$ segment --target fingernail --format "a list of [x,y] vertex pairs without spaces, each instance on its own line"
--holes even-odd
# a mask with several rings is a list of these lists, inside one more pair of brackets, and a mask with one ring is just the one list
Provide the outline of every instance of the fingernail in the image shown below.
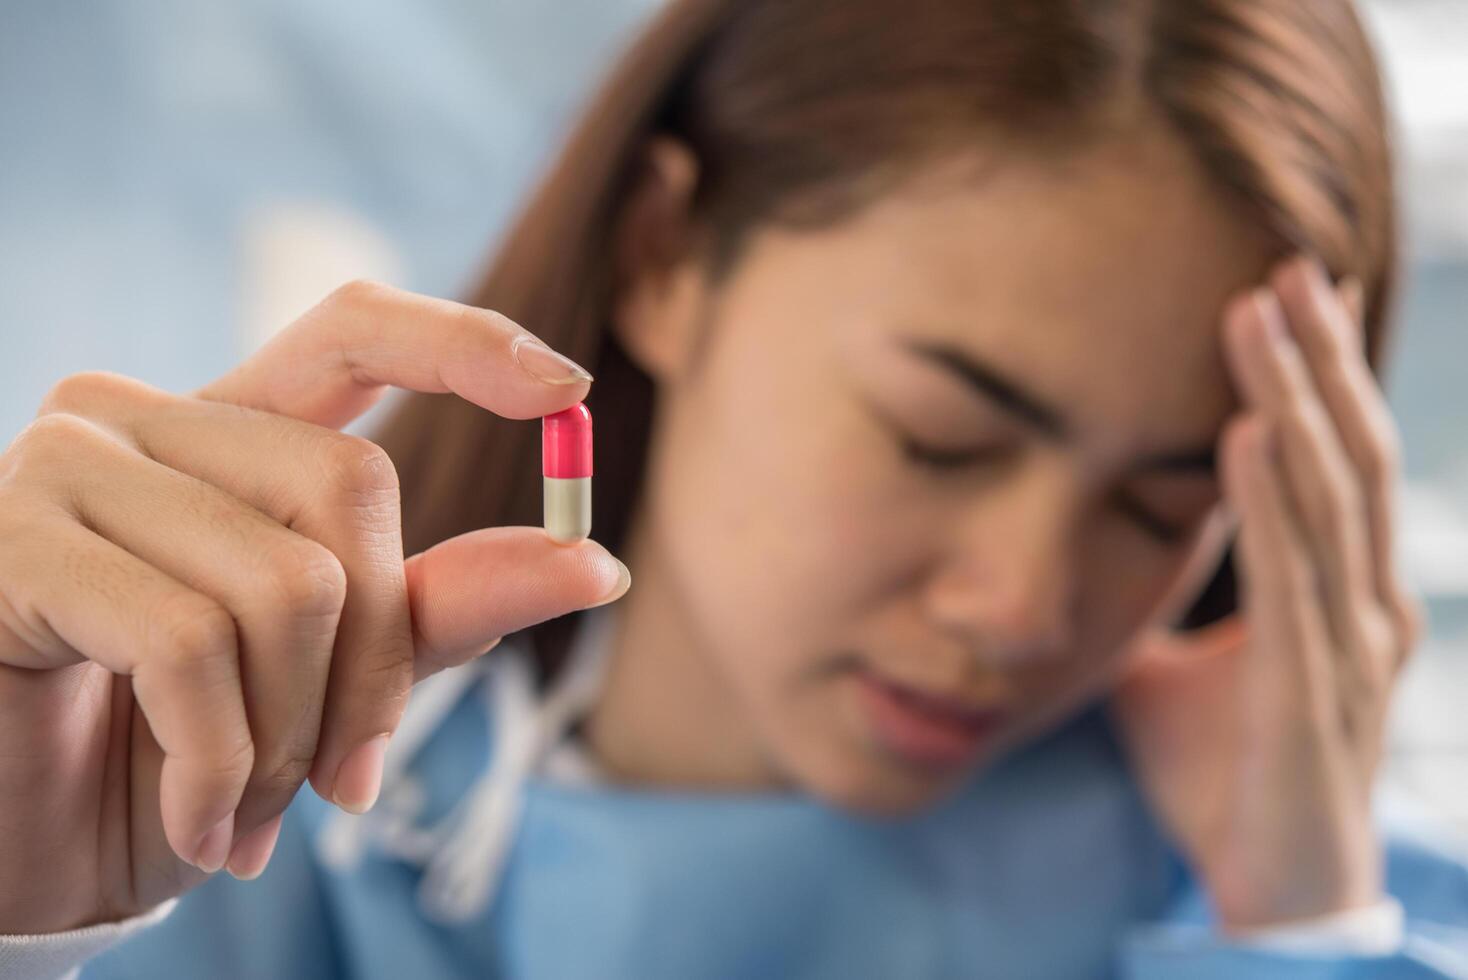
[[522,332],[512,343],[512,355],[521,368],[540,382],[557,385],[567,385],[592,382],[593,378],[587,371],[570,359],[546,346],[532,335]]
[[197,848],[193,862],[200,870],[210,874],[217,872],[223,867],[230,853],[235,813],[231,812],[203,835]]
[[611,603],[622,597],[630,589],[631,579],[630,570],[620,560],[612,557],[618,568],[618,576],[615,584],[607,594],[596,602],[585,608],[596,608]]
[[243,837],[235,846],[226,863],[226,867],[230,874],[239,880],[246,881],[256,879],[266,867],[277,843],[282,824],[283,814],[279,815]]
[[332,795],[333,801],[340,807],[350,813],[361,814],[370,809],[375,802],[381,787],[384,758],[389,736],[385,733],[375,737],[360,745],[347,755],[339,767]]

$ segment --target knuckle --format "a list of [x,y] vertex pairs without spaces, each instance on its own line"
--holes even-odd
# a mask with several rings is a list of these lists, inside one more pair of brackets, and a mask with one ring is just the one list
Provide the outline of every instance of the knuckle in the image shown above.
[[516,337],[528,333],[520,325],[504,314],[494,310],[475,307],[465,305],[457,310],[459,316],[467,327],[481,332],[487,326],[508,341],[513,341]]
[[54,412],[35,418],[23,429],[14,442],[15,446],[35,451],[75,445],[79,441],[90,437],[94,430],[93,425],[77,415],[63,412]]
[[346,282],[332,290],[322,302],[322,306],[350,311],[357,311],[374,308],[395,291],[391,287],[383,283],[368,279],[355,279]]
[[252,785],[271,797],[288,798],[305,782],[314,763],[314,745],[308,752],[293,748],[280,757],[260,767],[262,771],[252,779]]
[[37,468],[50,468],[74,458],[79,449],[94,442],[99,434],[91,423],[76,415],[62,412],[56,412],[40,416],[31,421],[15,438],[6,452],[7,463],[3,472],[4,476],[13,479],[32,472]]
[[405,706],[411,693],[414,671],[411,646],[405,643],[392,645],[363,658],[357,669],[356,683],[372,712],[397,717]]
[[0,545],[11,544],[22,540],[22,536],[34,522],[33,515],[27,513],[28,507],[22,494],[5,486],[4,475],[6,470],[3,457],[0,457]]
[[[398,699],[406,699],[409,694],[413,668],[411,645],[406,640],[402,643],[384,644],[381,650],[372,656],[364,657],[360,667],[359,680],[363,687],[380,693],[383,706],[396,708]],[[374,704],[379,703],[375,698]]]
[[376,503],[386,496],[396,497],[401,487],[395,466],[386,451],[368,439],[350,435],[342,435],[331,441],[324,454],[323,464],[329,484],[350,496]]
[[160,639],[155,653],[169,669],[186,674],[193,674],[203,669],[227,667],[231,671],[237,671],[238,635],[234,619],[224,607],[200,594],[183,592],[170,595],[155,614]]
[[270,555],[267,565],[267,575],[272,593],[292,615],[310,618],[339,615],[344,604],[347,588],[347,577],[342,564],[328,548],[314,542],[291,543],[287,546],[278,546]]
[[471,307],[466,307],[476,311],[495,327],[504,331],[510,336],[516,336],[525,332],[519,324],[507,315],[496,310]]
[[63,377],[48,390],[42,399],[39,414],[61,413],[83,414],[87,409],[133,388],[137,383],[112,372],[95,370],[76,373]]
[[212,782],[216,782],[224,792],[246,785],[255,765],[256,747],[246,729],[232,740],[225,742],[200,763]]

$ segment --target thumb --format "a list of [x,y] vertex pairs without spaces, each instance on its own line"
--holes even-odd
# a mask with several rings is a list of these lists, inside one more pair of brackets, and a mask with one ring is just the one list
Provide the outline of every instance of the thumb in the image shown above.
[[1236,674],[1238,657],[1231,655],[1242,649],[1247,640],[1246,624],[1236,616],[1184,634],[1160,628],[1148,631],[1135,640],[1109,704],[1135,754],[1144,760],[1174,758],[1205,736],[1210,707],[1226,701],[1231,680]]
[[443,669],[461,664],[485,652],[505,635],[567,613],[606,604],[622,596],[631,584],[627,567],[597,543],[587,540],[570,547],[553,542],[540,527],[496,527],[476,530],[454,537],[407,559],[405,569],[415,645],[415,682]]
[[1238,650],[1247,643],[1248,633],[1247,622],[1240,616],[1234,615],[1199,629],[1181,632],[1163,628],[1149,629],[1137,637],[1132,644],[1127,671],[1129,675],[1147,674],[1172,668],[1198,665],[1202,661]]

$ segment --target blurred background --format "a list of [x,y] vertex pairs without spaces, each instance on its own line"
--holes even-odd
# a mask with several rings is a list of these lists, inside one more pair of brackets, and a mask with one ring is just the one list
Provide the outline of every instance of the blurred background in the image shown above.
[[[47,388],[66,373],[101,367],[182,392],[224,371],[335,285],[354,276],[383,279],[413,290],[448,296],[464,293],[598,75],[658,0],[235,0],[89,0],[70,4],[7,3],[0,7],[0,447],[26,425]],[[1429,603],[1430,633],[1397,699],[1387,782],[1468,829],[1468,54],[1468,0],[1371,0],[1366,9],[1385,58],[1400,122],[1404,196],[1410,217],[1412,275],[1388,387],[1404,433],[1407,469],[1402,542],[1406,572]]]

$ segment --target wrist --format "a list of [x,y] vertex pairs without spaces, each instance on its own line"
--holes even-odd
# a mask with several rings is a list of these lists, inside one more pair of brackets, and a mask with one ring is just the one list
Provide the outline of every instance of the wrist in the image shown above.
[[1303,861],[1279,861],[1276,867],[1255,866],[1249,874],[1234,860],[1227,870],[1204,874],[1220,931],[1232,936],[1293,925],[1378,906],[1387,897],[1377,848],[1366,848],[1364,854],[1349,855],[1313,868]]
[[1283,867],[1275,874],[1248,883],[1210,889],[1219,930],[1228,935],[1236,936],[1267,929],[1286,928],[1379,905],[1387,897],[1380,874],[1361,870],[1351,873],[1309,876],[1300,868]]

